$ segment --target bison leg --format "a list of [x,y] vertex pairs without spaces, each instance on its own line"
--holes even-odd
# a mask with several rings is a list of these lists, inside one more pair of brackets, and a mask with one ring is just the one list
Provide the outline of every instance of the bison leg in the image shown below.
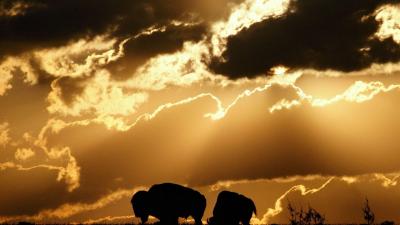
[[250,225],[250,218],[244,218],[246,219],[242,220],[242,224],[245,225]]
[[141,222],[141,224],[145,224],[147,222],[148,218],[148,216],[142,216],[141,218],[140,216]]
[[203,224],[201,218],[194,218],[195,220],[195,224],[198,225],[202,225]]

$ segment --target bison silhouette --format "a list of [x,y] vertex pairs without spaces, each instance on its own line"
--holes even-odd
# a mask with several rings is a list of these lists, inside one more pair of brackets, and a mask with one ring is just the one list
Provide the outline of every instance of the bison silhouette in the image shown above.
[[250,220],[254,212],[256,215],[256,208],[254,202],[250,199],[240,194],[233,192],[227,191],[223,191],[218,194],[217,201],[213,210],[213,216],[207,220],[210,225],[237,225],[241,222],[244,225],[250,225]]
[[140,218],[142,223],[146,223],[150,215],[156,217],[163,224],[178,224],[178,217],[188,218],[191,215],[195,221],[196,225],[202,225],[202,219],[206,205],[206,198],[199,192],[189,188],[180,185],[169,183],[155,184],[147,191],[140,191],[133,195],[131,202],[135,216]]

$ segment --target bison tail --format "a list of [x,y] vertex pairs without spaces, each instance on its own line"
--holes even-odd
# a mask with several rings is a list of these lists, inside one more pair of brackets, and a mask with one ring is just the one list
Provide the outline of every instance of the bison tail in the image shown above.
[[256,207],[253,201],[252,202],[252,209],[255,215],[257,215],[257,212]]

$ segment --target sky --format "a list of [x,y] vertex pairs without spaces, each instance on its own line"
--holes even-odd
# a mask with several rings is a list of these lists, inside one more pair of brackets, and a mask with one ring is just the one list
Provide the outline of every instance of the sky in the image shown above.
[[252,219],[253,224],[288,223],[288,202],[298,209],[312,207],[324,214],[328,223],[359,223],[363,221],[362,208],[367,197],[379,223],[387,220],[400,221],[400,119],[400,26],[400,0],[191,0],[0,0],[0,222],[29,221],[43,223],[95,223],[136,222],[129,200],[136,191],[145,190],[155,183],[173,182],[199,190],[208,199],[204,220],[211,216],[218,193],[222,190],[239,192],[253,199],[259,212]]

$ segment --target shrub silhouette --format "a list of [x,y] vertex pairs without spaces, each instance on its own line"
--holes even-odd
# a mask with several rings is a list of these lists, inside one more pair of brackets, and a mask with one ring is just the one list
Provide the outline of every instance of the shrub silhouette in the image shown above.
[[371,209],[369,205],[369,202],[367,198],[366,199],[364,205],[364,207],[362,209],[364,217],[364,220],[368,223],[366,224],[370,225],[374,224],[375,219],[375,215]]
[[382,225],[395,225],[395,222],[393,221],[385,221],[380,224]]
[[288,204],[289,217],[289,221],[291,225],[323,225],[325,221],[325,216],[320,214],[319,212],[310,206],[308,206],[308,208],[305,212],[302,207],[301,209],[300,207],[300,211],[298,211],[292,206],[290,202]]

